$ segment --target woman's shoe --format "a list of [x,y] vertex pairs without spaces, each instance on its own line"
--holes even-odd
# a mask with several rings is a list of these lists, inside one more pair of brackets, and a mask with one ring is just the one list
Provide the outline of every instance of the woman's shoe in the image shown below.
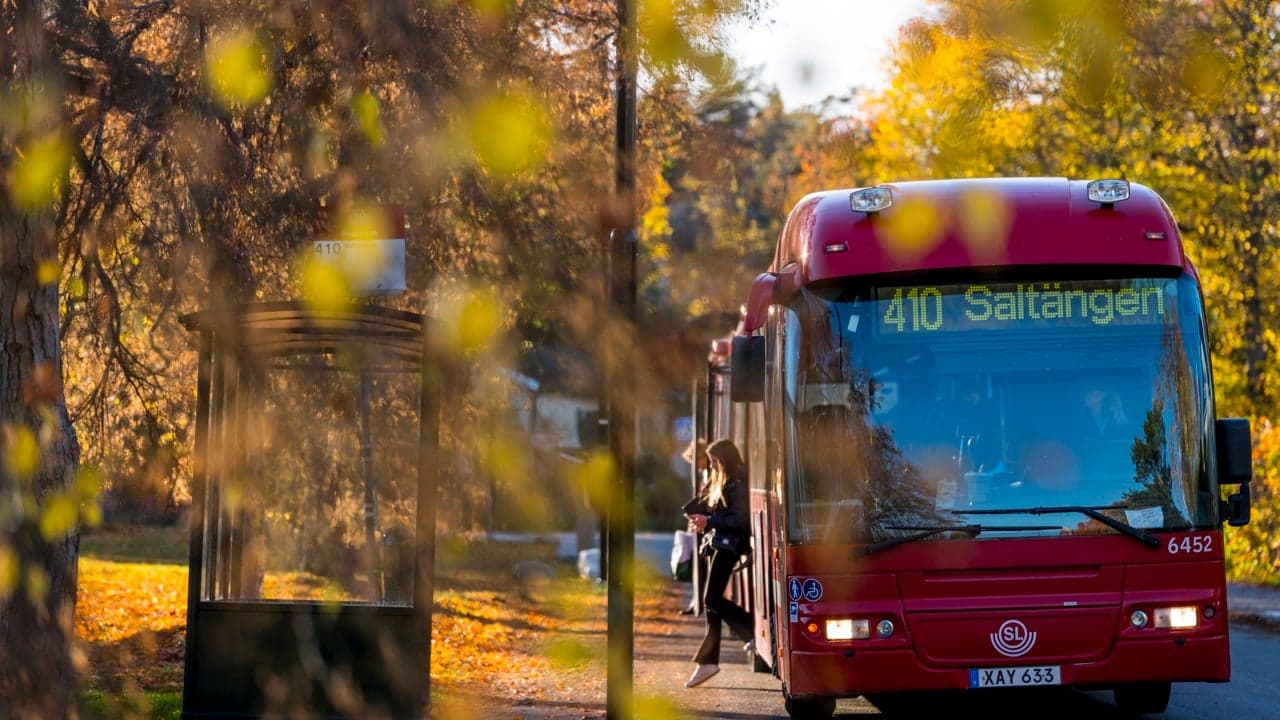
[[754,640],[750,640],[745,643],[743,647],[743,651],[749,654],[755,652],[756,646]]
[[704,682],[719,672],[719,667],[715,664],[699,664],[685,684],[685,687],[690,688],[694,687]]

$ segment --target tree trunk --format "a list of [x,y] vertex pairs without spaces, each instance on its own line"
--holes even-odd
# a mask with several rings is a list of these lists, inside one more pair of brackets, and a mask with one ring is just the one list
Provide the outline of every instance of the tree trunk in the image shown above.
[[62,182],[40,170],[28,175],[6,172],[33,155],[14,151],[42,137],[55,137],[63,103],[41,22],[41,3],[21,2],[0,11],[0,102],[12,107],[27,99],[38,99],[58,109],[26,118],[14,113],[0,121],[0,199],[0,715],[17,720],[59,720],[67,716],[75,682],[70,650],[74,629],[78,535],[75,530],[82,497],[75,484],[79,450],[67,413],[62,385],[55,220],[49,208]]
[[69,651],[72,638],[79,534],[73,529],[80,502],[73,485],[80,451],[67,414],[61,383],[57,282],[39,283],[39,260],[55,258],[51,218],[22,214],[0,201],[0,433],[3,456],[0,460],[0,649],[0,706],[14,720],[64,718],[74,681]]

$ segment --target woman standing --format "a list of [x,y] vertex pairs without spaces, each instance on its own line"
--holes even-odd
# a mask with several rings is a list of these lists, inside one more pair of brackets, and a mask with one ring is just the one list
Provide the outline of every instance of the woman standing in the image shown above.
[[725,591],[739,556],[749,548],[749,503],[746,467],[736,446],[730,440],[718,440],[707,448],[708,478],[705,504],[686,515],[694,532],[713,532],[711,545],[713,549],[704,594],[704,604],[707,627],[703,642],[693,659],[697,666],[684,686],[693,688],[718,673],[722,621],[729,624],[730,630],[752,650],[752,620],[746,611],[725,597]]

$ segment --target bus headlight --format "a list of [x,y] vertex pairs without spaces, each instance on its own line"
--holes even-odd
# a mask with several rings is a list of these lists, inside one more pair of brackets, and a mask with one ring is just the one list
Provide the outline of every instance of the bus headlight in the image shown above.
[[1196,627],[1198,620],[1196,606],[1174,606],[1176,607],[1157,608],[1153,610],[1154,622],[1154,628],[1183,629]]
[[827,640],[832,641],[860,639],[865,639],[869,637],[870,626],[868,620],[863,619],[835,618],[826,620],[825,627],[825,636]]

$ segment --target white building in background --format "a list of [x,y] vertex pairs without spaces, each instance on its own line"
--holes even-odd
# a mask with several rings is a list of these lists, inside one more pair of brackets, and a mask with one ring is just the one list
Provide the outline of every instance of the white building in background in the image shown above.
[[[555,463],[581,464],[592,448],[603,444],[603,439],[598,441],[599,388],[593,359],[576,350],[544,346],[535,349],[522,361],[520,370],[509,373],[512,390],[512,406],[536,456],[545,468]],[[637,445],[642,452],[672,444],[674,413],[669,405],[662,397],[641,403],[639,413]],[[579,550],[598,546],[599,521],[583,496],[575,504],[574,529],[578,537]]]
[[[581,455],[596,443],[594,432],[598,432],[599,386],[593,360],[578,351],[553,347],[540,347],[531,352],[519,371],[510,373],[511,381],[519,391],[518,410],[522,427],[539,449],[553,449],[573,455]],[[637,447],[644,448],[666,441],[672,430],[672,412],[660,397],[646,402],[642,397],[639,414]]]

